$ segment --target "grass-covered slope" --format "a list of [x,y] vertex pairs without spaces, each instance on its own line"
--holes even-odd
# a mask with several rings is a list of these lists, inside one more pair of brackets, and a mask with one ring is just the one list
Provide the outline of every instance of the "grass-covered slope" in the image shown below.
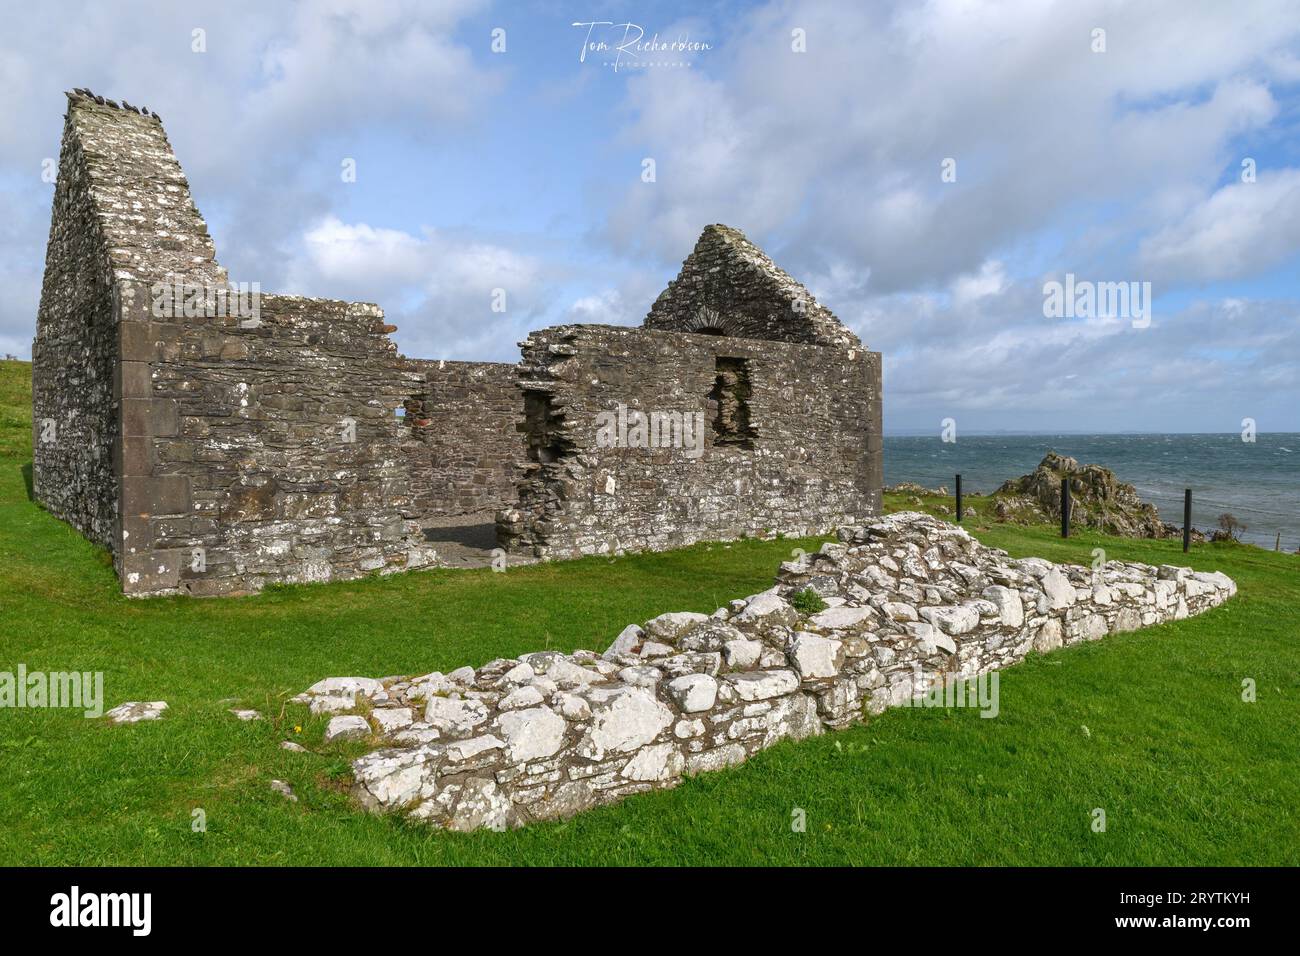
[[[778,563],[807,541],[744,542],[612,560],[594,559],[507,571],[433,571],[358,582],[277,590],[244,600],[122,599],[106,555],[28,500],[22,468],[30,462],[28,365],[0,362],[0,670],[103,670],[107,707],[125,700],[167,699],[172,708],[160,722],[115,727],[68,710],[0,710],[0,864],[859,864],[1252,864],[1300,862],[1300,626],[1300,561],[1242,546],[1198,546],[1185,562],[1235,577],[1240,596],[1205,616],[1035,658],[1002,674],[1000,716],[981,720],[975,711],[893,710],[856,729],[773,748],[740,767],[557,823],[506,833],[450,834],[358,812],[346,797],[347,749],[319,748],[322,722],[281,701],[325,675],[420,673],[547,647],[602,649],[626,623],[678,608],[704,611],[770,585]],[[1016,554],[1088,562],[1096,546],[1114,557],[1182,564],[1178,543],[1136,541],[1083,534],[1064,543],[1049,530],[989,524],[973,528],[982,540]],[[236,705],[256,707],[269,719],[243,724],[226,711]],[[301,800],[290,804],[267,786],[271,777],[290,781]],[[295,755],[277,746],[288,737],[322,752]],[[1241,701],[1243,678],[1256,681],[1258,701]],[[1091,830],[1095,807],[1106,810],[1106,832]],[[790,827],[795,808],[806,811],[806,833]],[[203,810],[207,831],[195,833],[196,810]]]

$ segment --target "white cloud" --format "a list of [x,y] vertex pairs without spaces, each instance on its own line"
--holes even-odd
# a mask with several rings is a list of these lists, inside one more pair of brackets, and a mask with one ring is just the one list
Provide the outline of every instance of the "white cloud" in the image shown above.
[[[709,72],[646,71],[630,80],[625,138],[657,159],[658,182],[630,184],[609,218],[607,236],[621,247],[669,260],[707,222],[726,221],[760,238],[779,236],[778,254],[796,270],[823,270],[828,256],[850,256],[871,274],[876,292],[945,285],[1035,233],[1074,234],[1094,224],[1094,217],[1131,215],[1124,228],[1130,239],[1172,213],[1168,196],[1203,196],[1221,174],[1232,137],[1265,127],[1278,113],[1268,82],[1278,74],[1278,55],[1300,36],[1300,8],[1277,2],[1241,8],[1178,2],[1086,5],[1085,4],[937,2],[913,7],[771,4],[737,25]],[[795,23],[808,32],[808,53],[791,53],[788,32]],[[1104,20],[1108,31],[1107,53],[1090,51],[1091,28]],[[940,161],[957,159],[957,182],[940,182]]]
[[1007,280],[1003,264],[995,259],[983,263],[978,273],[961,275],[954,280],[952,292],[954,307],[966,307],[983,298],[998,294],[1006,288]]
[[640,315],[631,313],[620,289],[606,289],[597,294],[580,297],[571,304],[564,321],[570,323],[579,324],[633,325],[640,320]]
[[989,428],[1133,430],[1230,430],[1233,416],[1251,415],[1283,423],[1293,420],[1295,368],[1300,367],[1300,302],[1215,299],[1168,312],[1157,309],[1151,325],[1143,330],[1122,319],[1065,320],[1042,317],[1041,283],[1027,281],[983,297],[967,307],[940,308],[933,296],[889,296],[870,303],[858,332],[874,347],[884,351],[887,426],[912,427],[929,424],[937,413]]
[[1285,169],[1275,172],[1259,172],[1256,183],[1236,182],[1225,186],[1187,211],[1185,215],[1141,242],[1140,259],[1156,278],[1172,281],[1206,281],[1247,277],[1282,263],[1300,251],[1300,169]]
[[[555,291],[549,287],[552,273],[541,259],[505,246],[427,227],[419,235],[362,223],[347,223],[329,215],[306,230],[288,271],[288,290],[310,295],[325,295],[380,304],[399,329],[395,336],[406,355],[434,358],[474,358],[501,357],[501,346],[512,344],[536,324],[553,302]],[[497,301],[504,302],[504,311],[493,310]]]
[[381,119],[399,120],[416,128],[435,122],[469,118],[488,94],[500,88],[500,81],[477,68],[468,50],[451,37],[459,22],[486,6],[482,0],[445,0],[432,4],[415,0],[311,0],[295,5],[288,30],[272,32],[260,61],[261,72],[248,99],[253,126],[279,136],[301,136]]

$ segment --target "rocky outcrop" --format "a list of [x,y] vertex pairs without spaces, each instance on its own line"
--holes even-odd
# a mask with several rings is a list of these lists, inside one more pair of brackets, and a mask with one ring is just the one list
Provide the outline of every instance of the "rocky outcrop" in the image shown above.
[[[1069,476],[1071,492],[1071,524],[1095,529],[1118,536],[1142,538],[1181,537],[1181,528],[1162,521],[1155,506],[1140,499],[1134,486],[1120,481],[1111,470],[1096,464],[1082,465],[1075,459],[1049,451],[1032,473],[1006,482],[995,493],[995,513],[999,519],[1033,523],[1061,519],[1061,480]],[[1201,532],[1194,532],[1194,540],[1205,540]]]
[[[369,709],[369,731],[377,748],[354,762],[354,795],[374,812],[397,811],[455,830],[507,827],[561,817],[647,790],[673,786],[687,775],[732,766],[781,740],[805,738],[922,697],[947,680],[973,678],[1015,663],[1029,654],[1199,613],[1235,594],[1235,585],[1226,575],[1113,561],[1096,570],[1033,558],[1014,560],[977,542],[961,528],[918,513],[902,513],[840,532],[840,541],[782,566],[775,587],[707,614],[668,613],[624,630],[605,653],[544,651],[442,674],[387,679],[337,678],[321,682],[297,699],[316,710]],[[790,600],[809,589],[821,597],[813,614],[797,611]]]

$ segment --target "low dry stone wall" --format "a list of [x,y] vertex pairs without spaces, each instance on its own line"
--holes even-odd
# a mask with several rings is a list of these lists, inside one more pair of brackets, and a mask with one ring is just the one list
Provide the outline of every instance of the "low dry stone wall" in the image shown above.
[[[544,651],[451,672],[399,678],[329,678],[298,697],[316,712],[334,713],[326,737],[366,737],[380,747],[354,762],[355,796],[372,812],[397,811],[455,830],[502,828],[562,817],[639,792],[676,785],[684,776],[734,765],[781,740],[806,738],[922,696],[933,683],[948,676],[969,678],[1018,662],[1033,649],[1043,651],[1202,612],[1236,593],[1234,582],[1222,574],[1111,561],[1098,571],[1031,558],[1018,560],[980,544],[962,529],[918,513],[902,513],[840,532],[840,541],[782,566],[776,587],[707,614],[677,611],[625,629],[604,653]],[[808,615],[794,608],[791,599],[807,607],[808,590],[820,595],[826,608]]]

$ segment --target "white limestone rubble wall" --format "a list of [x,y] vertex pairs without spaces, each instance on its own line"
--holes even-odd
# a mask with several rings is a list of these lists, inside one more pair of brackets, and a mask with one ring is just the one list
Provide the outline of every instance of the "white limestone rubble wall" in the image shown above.
[[[709,614],[673,612],[625,629],[605,653],[544,651],[451,672],[392,679],[330,678],[298,697],[316,712],[336,713],[326,736],[366,736],[377,748],[354,762],[354,795],[372,812],[400,811],[454,830],[497,829],[562,817],[636,793],[676,785],[684,776],[734,765],[783,739],[802,739],[922,697],[938,680],[975,677],[1014,664],[1034,649],[1041,652],[1200,613],[1235,595],[1236,584],[1223,574],[1114,561],[1097,570],[1033,558],[1016,560],[979,543],[961,528],[918,513],[899,513],[865,527],[841,529],[839,542],[782,565],[777,586]],[[826,608],[806,615],[790,601],[811,589]],[[368,717],[342,716],[360,708]]]

